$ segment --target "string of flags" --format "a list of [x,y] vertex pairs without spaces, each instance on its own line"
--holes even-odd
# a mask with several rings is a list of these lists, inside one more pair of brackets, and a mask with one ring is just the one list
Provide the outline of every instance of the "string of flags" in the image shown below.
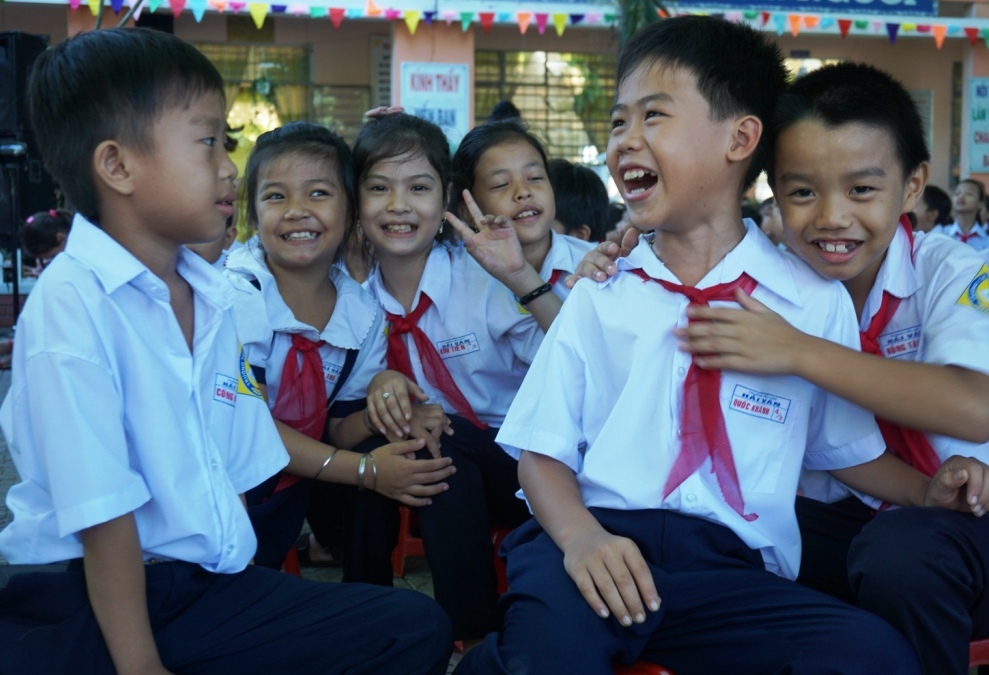
[[[515,24],[524,36],[533,25],[541,36],[550,25],[560,37],[569,26],[616,26],[620,18],[619,12],[593,12],[577,13],[524,11],[506,12],[402,9],[383,7],[373,0],[367,0],[364,7],[337,7],[303,3],[279,4],[238,0],[145,0],[135,13],[135,20],[143,10],[154,12],[166,2],[173,15],[178,16],[184,11],[191,11],[196,21],[201,21],[206,11],[241,13],[246,10],[260,30],[269,15],[305,16],[315,19],[328,19],[333,28],[339,29],[345,19],[377,18],[392,21],[403,20],[411,35],[415,34],[419,25],[441,21],[449,25],[458,23],[466,33],[476,22],[486,34],[496,24]],[[844,39],[850,36],[884,36],[894,45],[900,36],[933,38],[937,48],[941,49],[946,38],[965,38],[975,47],[981,42],[989,48],[989,20],[936,17],[897,17],[893,21],[889,16],[855,15],[848,17],[832,14],[792,13],[788,12],[727,10],[720,12],[679,8],[676,14],[717,14],[731,21],[744,22],[755,27],[782,35],[789,33],[795,37],[801,34],[838,34]],[[128,7],[137,0],[109,0],[112,10],[118,14],[126,3]],[[85,0],[93,15],[97,14],[104,0]],[[67,0],[72,10],[78,9],[83,0]]]

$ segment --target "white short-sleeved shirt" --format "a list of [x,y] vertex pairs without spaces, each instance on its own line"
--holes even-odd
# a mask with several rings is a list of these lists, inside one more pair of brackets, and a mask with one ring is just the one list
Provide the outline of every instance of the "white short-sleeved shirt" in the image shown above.
[[[761,552],[768,570],[794,579],[800,563],[800,538],[793,507],[801,465],[822,469],[844,468],[869,461],[883,453],[884,445],[872,415],[796,377],[750,375],[724,371],[719,395],[747,513],[759,515],[749,523],[727,505],[708,460],[664,500],[663,489],[680,449],[678,434],[682,390],[692,358],[678,349],[673,329],[686,324],[687,298],[625,271],[602,285],[584,279],[577,284],[554,323],[496,439],[516,458],[523,449],[553,457],[574,470],[586,506],[630,510],[666,508],[722,524],[733,530],[750,547]],[[793,255],[781,253],[751,221],[746,221],[747,235],[696,287],[703,288],[733,281],[745,272],[759,283],[752,296],[805,332],[823,336],[854,348],[859,343],[854,309],[841,284],[824,280]],[[629,256],[618,260],[619,270],[640,268],[653,278],[679,283],[644,240]]]
[[[539,274],[542,279],[553,284],[553,292],[562,300],[566,300],[571,290],[565,285],[565,278],[576,271],[577,266],[588,252],[596,245],[567,235],[563,235],[550,230],[551,246]],[[556,277],[554,281],[554,272]]]
[[[330,278],[337,290],[337,300],[329,322],[321,332],[297,319],[280,295],[276,281],[267,266],[261,249],[253,239],[250,244],[235,251],[228,260],[225,274],[238,290],[237,310],[249,318],[242,332],[247,357],[257,370],[263,369],[263,379],[267,385],[269,406],[275,408],[285,360],[291,347],[292,334],[299,334],[313,341],[326,341],[319,349],[328,398],[335,388],[349,350],[359,349],[352,371],[340,388],[331,410],[331,417],[343,417],[364,407],[367,386],[374,375],[385,369],[386,342],[382,309],[374,296],[335,265],[330,268]],[[260,289],[251,284],[252,280],[258,281]]]
[[[866,331],[881,306],[883,292],[888,292],[901,299],[896,312],[878,339],[886,357],[939,365],[953,365],[989,374],[989,267],[981,254],[955,240],[935,234],[914,233],[913,262],[908,234],[903,228],[898,228],[863,309],[860,330]],[[800,482],[803,495],[831,503],[853,493],[832,476],[809,472]],[[952,455],[971,456],[989,464],[989,444],[972,443],[932,434],[927,437],[942,462]],[[864,501],[874,507],[880,502],[867,496]]]
[[[422,293],[427,294],[434,304],[420,318],[419,326],[433,343],[457,385],[481,421],[496,427],[500,425],[545,335],[532,316],[519,305],[510,291],[490,275],[461,247],[449,247],[437,244],[431,251],[414,298],[413,308],[417,306]],[[415,379],[430,397],[430,402],[440,404],[448,414],[457,412],[441,392],[425,378],[418,353],[411,334],[402,335],[408,348]],[[405,317],[404,307],[385,290],[380,271],[377,267],[368,278],[369,285],[386,312]]]
[[[989,249],[989,227],[985,224],[975,223],[968,234],[973,236],[965,243],[977,250],[984,250]],[[932,233],[937,232],[945,235],[961,243],[962,231],[957,221],[949,225],[940,225],[936,226],[932,229]]]
[[239,495],[279,471],[289,461],[238,340],[232,309],[235,291],[210,265],[192,252],[180,247],[178,271],[194,290],[194,343],[191,355],[170,304],[168,287],[109,235],[77,215],[66,247],[36,284],[19,319],[11,389],[0,411],[0,421],[21,481],[6,496],[15,520],[0,534],[0,551],[13,564],[40,564],[83,556],[80,531],[133,511],[144,556],[189,561],[214,572],[240,572],[257,549],[254,532]]

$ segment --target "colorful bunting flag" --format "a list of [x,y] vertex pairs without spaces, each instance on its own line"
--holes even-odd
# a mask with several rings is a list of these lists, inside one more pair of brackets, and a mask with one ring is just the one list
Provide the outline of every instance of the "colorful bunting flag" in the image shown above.
[[494,12],[481,12],[479,14],[480,22],[482,26],[482,29],[485,34],[489,33],[494,21]]
[[571,25],[577,25],[583,21],[586,15],[583,14],[569,14],[569,21]]
[[428,25],[432,23],[432,21],[436,14],[436,11],[425,11],[423,14],[424,19],[426,24]]
[[916,24],[908,23],[904,23],[899,27],[905,32],[913,32],[917,28]]
[[535,15],[537,26],[538,33],[541,35],[544,33],[547,23],[548,19],[548,14],[544,13],[536,13]]
[[365,12],[366,16],[372,17],[381,15],[383,13],[381,9],[371,0],[367,0]]
[[414,35],[417,29],[421,16],[421,10],[405,10],[405,23],[410,35]]
[[209,0],[209,5],[221,13],[226,9],[227,4],[227,0]]
[[178,17],[181,13],[185,6],[187,0],[169,0],[169,4],[174,17]]
[[854,27],[858,30],[863,30],[867,29],[869,24],[868,21],[862,20],[856,20],[854,23]]
[[287,5],[274,4],[269,6],[269,11],[273,13],[284,14],[287,9]]
[[201,22],[206,10],[206,0],[188,0],[188,5],[191,9],[195,20],[197,23]]
[[795,37],[799,35],[801,23],[801,18],[799,15],[792,14],[788,15],[788,20],[791,34]]
[[402,11],[393,9],[386,9],[384,14],[386,20],[390,21],[394,21],[402,16]]
[[340,26],[344,18],[346,9],[342,8],[333,8],[331,7],[329,11],[330,20],[332,24],[335,29],[339,29]]
[[266,3],[249,3],[248,8],[251,16],[258,30],[262,28],[270,6]]
[[827,30],[834,26],[835,22],[833,18],[822,18],[820,22],[819,26],[821,30]]
[[566,26],[567,20],[567,15],[562,13],[553,13],[552,18],[558,37],[562,36],[564,32]]
[[839,30],[841,35],[842,39],[846,38],[853,22],[849,19],[838,19]]
[[118,15],[123,5],[123,0],[111,0],[111,7],[114,13]]
[[937,49],[941,50],[947,31],[946,26],[942,25],[934,25],[932,29]]
[[771,17],[771,13],[767,11],[763,11],[762,13],[761,11],[761,25],[764,26],[768,23]]
[[328,8],[324,7],[318,7],[314,6],[309,9],[310,17],[316,19],[326,18],[328,15]]
[[929,25],[917,25],[915,30],[919,33],[921,33],[925,34],[931,32],[931,28],[933,28]]
[[782,35],[785,31],[787,22],[787,16],[784,14],[774,14],[773,19],[778,35]]
[[895,44],[898,32],[900,25],[895,23],[886,23],[886,28],[889,38],[891,44]]
[[101,4],[101,0],[88,0],[88,6],[93,16],[97,16],[99,12]]
[[473,19],[473,12],[461,12],[460,16],[462,31],[465,32],[469,29]]
[[70,7],[72,11],[73,11],[77,10],[80,4],[80,0],[69,0]]
[[983,39],[988,47],[989,47],[989,29],[982,29],[981,34]]
[[239,13],[241,11],[246,7],[246,3],[238,0],[230,0],[229,6],[235,13]]
[[516,14],[520,33],[523,35],[525,35],[529,26],[532,16],[530,12],[520,12]]
[[585,19],[586,25],[599,25],[602,21],[603,18],[601,14],[597,13],[587,13]]

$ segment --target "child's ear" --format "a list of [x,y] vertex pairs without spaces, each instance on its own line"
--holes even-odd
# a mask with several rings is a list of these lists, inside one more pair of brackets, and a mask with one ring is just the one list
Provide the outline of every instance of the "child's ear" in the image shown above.
[[905,189],[903,203],[901,207],[901,213],[906,213],[912,211],[922,197],[929,175],[930,168],[928,162],[922,162],[908,177],[905,184]]
[[97,190],[101,185],[122,195],[130,195],[134,189],[132,172],[130,164],[131,157],[127,149],[115,140],[105,140],[98,145],[93,154],[93,161],[94,181],[97,185]]
[[749,158],[756,150],[763,131],[763,124],[758,117],[751,115],[746,115],[735,120],[731,141],[727,156],[730,161],[741,161]]

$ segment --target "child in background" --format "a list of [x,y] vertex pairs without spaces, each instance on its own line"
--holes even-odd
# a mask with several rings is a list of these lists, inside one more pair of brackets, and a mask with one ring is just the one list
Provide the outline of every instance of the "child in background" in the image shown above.
[[[569,293],[563,280],[575,270],[577,264],[593,246],[575,238],[555,233],[552,228],[556,215],[556,200],[547,169],[548,160],[540,142],[517,120],[508,119],[484,124],[474,128],[463,138],[453,158],[453,181],[450,212],[456,216],[449,219],[457,226],[459,219],[473,220],[476,231],[483,228],[487,234],[501,223],[510,223],[517,235],[525,260],[544,282],[536,291],[547,294],[550,290],[563,301]],[[536,316],[545,331],[559,310],[559,302],[555,302],[545,318]],[[473,233],[465,227],[457,227],[468,248],[472,250]],[[476,210],[471,205],[471,200],[476,201]]]
[[22,312],[11,389],[0,411],[0,419],[21,481],[7,493],[14,520],[0,535],[0,550],[12,564],[42,564],[71,559],[68,572],[14,575],[0,594],[0,646],[4,673],[331,672],[445,672],[450,638],[443,612],[422,594],[365,586],[314,583],[251,564],[256,542],[241,496],[289,461],[237,337],[231,285],[184,245],[217,240],[233,210],[235,169],[222,146],[225,110],[223,77],[199,51],[170,34],[142,29],[110,29],[83,33],[48,50],[35,62],[29,88],[30,119],[46,165],[78,210],[65,251],[36,284]]
[[69,211],[60,209],[51,209],[47,211],[38,212],[27,218],[20,232],[21,248],[23,256],[34,258],[36,262],[35,269],[35,276],[39,275],[65,247],[66,241],[71,228],[72,215]]
[[[386,312],[388,327],[388,366],[417,382],[451,419],[455,434],[443,440],[442,455],[453,459],[457,473],[447,479],[449,490],[432,497],[432,504],[417,510],[436,599],[453,620],[455,639],[472,641],[497,628],[501,620],[489,528],[492,523],[514,527],[529,517],[525,505],[514,496],[519,488],[516,462],[497,447],[493,438],[543,337],[536,318],[546,318],[559,299],[547,292],[523,306],[516,300],[544,283],[524,258],[514,231],[506,222],[499,224],[495,239],[487,228],[475,237],[472,248],[488,266],[487,272],[460,246],[449,246],[443,241],[452,231],[443,220],[451,169],[448,143],[441,129],[434,124],[406,114],[392,114],[368,120],[353,145],[359,183],[359,220],[365,238],[372,246],[378,263],[367,282]],[[369,402],[396,404],[405,394],[381,387],[368,393]]]
[[548,164],[548,174],[555,197],[555,219],[552,227],[555,232],[573,237],[584,241],[599,242],[603,240],[608,224],[608,211],[609,203],[607,189],[596,173],[586,166],[573,164],[565,159],[551,159]]
[[504,630],[464,656],[457,673],[610,672],[612,659],[657,661],[677,672],[919,673],[917,662],[901,635],[877,617],[792,582],[801,561],[793,502],[801,465],[832,470],[858,486],[883,486],[891,473],[905,478],[885,498],[911,503],[955,496],[943,475],[934,484],[888,455],[868,413],[793,377],[756,377],[728,371],[699,370],[678,347],[672,331],[707,304],[730,302],[742,287],[801,328],[852,346],[857,340],[854,310],[844,290],[777,248],[750,222],[742,223],[740,196],[760,172],[767,144],[761,134],[787,78],[779,50],[751,28],[712,17],[669,18],[640,31],[625,47],[618,61],[618,91],[607,155],[610,170],[624,196],[635,228],[657,232],[616,264],[623,271],[603,284],[578,283],[552,326],[497,438],[520,462],[520,480],[535,517],[505,540],[509,580]]
[[923,193],[912,212],[917,220],[916,230],[922,232],[930,232],[936,227],[950,225],[952,221],[951,214],[951,198],[939,187],[932,185],[925,185]]
[[[971,511],[980,516],[989,484],[989,357],[984,346],[989,329],[989,305],[985,291],[989,268],[978,253],[945,238],[912,233],[903,218],[921,196],[929,167],[923,127],[908,91],[887,74],[865,65],[845,63],[823,68],[799,79],[777,105],[775,154],[768,176],[779,201],[790,247],[826,278],[842,280],[859,314],[862,353],[798,332],[751,298],[738,297],[746,312],[719,309],[696,312],[694,319],[707,320],[684,331],[682,338],[701,366],[796,375],[876,413],[888,448],[928,476],[944,466],[961,465],[953,455],[967,456]],[[982,592],[989,567],[989,519],[941,509],[899,509],[876,512],[879,500],[850,496],[849,490],[829,477],[811,473],[804,477],[797,508],[805,548],[800,581],[861,605],[885,618],[908,637],[928,673],[967,673],[969,640],[989,637],[989,600]]]
[[236,221],[236,214],[227,219],[225,231],[223,235],[215,241],[202,244],[191,244],[186,247],[196,253],[215,268],[220,270],[224,267],[232,245],[235,243],[237,234]]
[[952,203],[953,207],[954,222],[950,224],[933,228],[937,231],[969,245],[978,250],[989,249],[989,225],[980,222],[980,212],[986,195],[984,186],[982,182],[974,179],[965,179],[960,181],[954,192]]
[[[426,437],[435,446],[448,421],[439,405],[413,405],[411,418],[388,422],[407,427],[404,434],[418,440],[388,445],[369,421],[365,393],[373,377],[385,369],[384,316],[375,298],[333,263],[342,259],[341,246],[354,227],[356,204],[354,168],[351,151],[341,138],[320,125],[297,121],[259,136],[247,164],[245,186],[248,224],[258,236],[228,259],[227,275],[244,296],[239,300],[245,320],[242,341],[291,458],[286,474],[275,476],[248,493],[248,503],[259,541],[256,563],[277,569],[298,537],[308,503],[308,483],[298,477],[352,485],[379,493],[362,495],[344,528],[344,580],[392,585],[390,554],[397,536],[397,520],[386,517],[388,497],[410,505],[428,505],[429,497],[447,488],[443,480],[453,472],[448,458],[414,460],[406,456],[421,448]],[[407,387],[401,374],[384,374],[381,385],[396,389]],[[423,398],[422,391],[412,385],[413,393]]]

